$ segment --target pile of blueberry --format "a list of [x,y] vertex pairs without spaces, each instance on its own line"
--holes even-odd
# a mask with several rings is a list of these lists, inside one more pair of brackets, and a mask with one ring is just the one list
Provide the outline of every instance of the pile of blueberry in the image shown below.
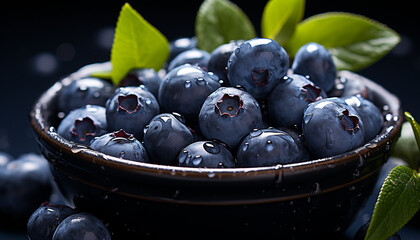
[[285,49],[274,40],[263,38],[233,41],[220,46],[210,53],[197,48],[195,38],[184,38],[171,42],[171,55],[163,70],[158,72],[152,69],[133,69],[116,87],[106,80],[90,76],[77,79],[64,86],[59,96],[58,106],[63,118],[57,129],[58,135],[70,141],[88,146],[97,151],[117,157],[135,161],[177,166],[192,167],[222,168],[267,166],[300,162],[344,153],[362,145],[375,137],[381,130],[383,123],[381,111],[369,100],[366,87],[357,82],[345,84],[346,89],[338,89],[336,85],[344,83],[337,76],[336,68],[328,49],[316,43],[309,43],[301,47],[291,63]]

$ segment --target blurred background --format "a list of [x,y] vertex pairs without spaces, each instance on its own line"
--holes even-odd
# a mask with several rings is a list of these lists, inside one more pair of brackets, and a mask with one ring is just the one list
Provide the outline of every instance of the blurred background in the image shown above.
[[[24,2],[12,1],[0,11],[0,105],[1,109],[0,120],[0,151],[8,152],[15,157],[25,152],[38,152],[29,122],[29,113],[36,99],[57,80],[87,64],[109,60],[114,28],[120,9],[125,1],[58,1],[50,2],[36,1]],[[418,17],[412,2],[405,0],[397,2],[388,2],[373,0],[336,1],[332,0],[311,0],[306,3],[305,18],[312,15],[329,11],[342,11],[356,13],[369,17],[387,25],[401,35],[402,41],[392,52],[375,64],[359,72],[361,74],[381,84],[400,98],[404,110],[410,112],[420,120],[420,108],[417,107],[419,91],[420,59],[419,42]],[[138,0],[128,2],[148,21],[158,29],[170,40],[182,37],[190,37],[194,35],[195,15],[202,1],[162,1]],[[232,1],[241,7],[251,20],[259,35],[262,12],[266,1],[237,1]]]

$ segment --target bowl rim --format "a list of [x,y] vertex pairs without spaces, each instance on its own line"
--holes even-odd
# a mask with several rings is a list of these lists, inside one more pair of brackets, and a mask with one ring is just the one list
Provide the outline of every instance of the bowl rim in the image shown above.
[[332,165],[337,166],[346,164],[367,155],[371,151],[379,146],[390,148],[390,142],[399,136],[403,121],[403,115],[399,98],[388,91],[378,84],[358,74],[348,71],[340,71],[336,74],[338,78],[358,78],[365,82],[368,89],[373,89],[387,101],[388,114],[392,114],[387,117],[381,132],[373,139],[361,146],[357,148],[347,152],[333,156],[296,163],[288,164],[280,164],[271,166],[238,168],[202,168],[184,167],[137,162],[123,159],[100,153],[82,145],[73,143],[60,137],[52,128],[51,124],[44,117],[47,110],[47,104],[62,88],[66,84],[75,79],[88,75],[98,69],[109,68],[110,62],[103,63],[97,63],[88,65],[69,75],[56,83],[44,92],[41,95],[35,103],[30,113],[30,119],[31,125],[38,138],[48,142],[62,151],[73,154],[84,161],[88,161],[90,164],[104,166],[110,168],[115,168],[127,172],[155,174],[170,176],[181,175],[184,177],[189,177],[205,179],[225,178],[223,179],[262,175],[273,175],[282,176],[289,173],[303,172],[310,169],[317,168],[330,168]]

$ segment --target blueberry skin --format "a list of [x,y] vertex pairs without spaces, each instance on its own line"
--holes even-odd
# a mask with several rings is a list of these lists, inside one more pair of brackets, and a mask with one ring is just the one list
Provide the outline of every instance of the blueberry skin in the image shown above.
[[95,105],[87,105],[74,110],[69,113],[64,118],[60,123],[57,129],[57,133],[66,140],[89,146],[94,137],[103,135],[108,131],[107,129],[108,127],[106,117],[106,111],[104,107]]
[[190,119],[192,118],[196,118],[200,110],[202,104],[210,93],[211,93],[220,87],[217,76],[201,69],[199,67],[188,64],[184,64],[167,73],[159,89],[159,102],[164,112],[176,112],[181,114]]
[[267,99],[267,107],[270,119],[276,127],[289,127],[289,128],[302,125],[303,114],[305,109],[309,103],[322,99],[327,97],[326,93],[312,82],[302,75],[293,74],[284,77],[284,82],[277,84],[273,90],[269,95]]
[[52,240],[78,240],[82,239],[103,240],[111,240],[111,236],[109,232],[103,223],[96,217],[86,212],[82,212],[71,215],[63,220],[58,226],[56,230],[53,235]]
[[92,149],[103,153],[109,155],[119,158],[141,162],[149,162],[149,159],[146,150],[142,144],[131,134],[127,134],[124,130],[121,130],[106,134],[99,137],[95,138],[92,142],[90,146]]
[[10,222],[14,221],[27,220],[32,213],[38,208],[40,204],[48,200],[52,191],[52,177],[49,168],[48,162],[40,155],[33,153],[26,153],[11,161],[4,167],[0,168],[0,216],[5,215]]
[[58,97],[58,105],[59,111],[66,113],[70,112],[72,110],[82,107],[86,105],[95,105],[104,106],[108,98],[112,95],[114,91],[114,87],[111,83],[101,79],[92,77],[85,77],[87,78],[82,78],[71,81],[68,85],[64,86]]
[[262,123],[262,114],[258,102],[247,92],[231,87],[222,87],[210,94],[203,104],[199,116],[199,126],[202,133],[206,139],[214,140],[218,140],[226,144],[229,148],[233,149],[237,147],[241,140],[245,136],[254,129],[259,127]]
[[346,152],[360,146],[364,143],[364,127],[362,119],[355,109],[347,104],[340,98],[333,97],[320,100],[310,104],[305,111],[302,127],[303,134],[310,150],[313,156],[319,158],[328,157]]
[[147,128],[147,130],[144,136],[144,145],[153,163],[168,165],[177,165],[177,158],[182,149],[193,142],[193,136],[190,130],[172,114],[164,113],[156,116],[151,120]]
[[228,79],[227,72],[227,67],[228,61],[231,55],[238,46],[244,42],[243,40],[237,40],[224,44],[223,44],[218,47],[211,52],[210,57],[208,64],[208,71],[212,72],[218,76],[220,80],[223,80],[222,86],[230,86]]
[[32,240],[40,240],[51,239],[57,227],[64,219],[73,214],[78,212],[74,209],[64,205],[52,205],[45,201],[39,208],[34,211],[28,221],[27,226],[27,236]]
[[204,69],[207,69],[208,62],[210,58],[210,53],[207,52],[203,50],[195,48],[180,52],[174,59],[170,61],[167,70],[170,71],[177,67],[187,63],[193,65],[195,65]]
[[185,147],[178,156],[178,160],[179,166],[186,167],[192,167],[215,168],[231,168],[235,167],[235,163],[234,158],[229,150],[221,144],[214,141],[197,141]]
[[160,109],[158,102],[152,93],[140,87],[120,87],[115,92],[113,96],[106,102],[106,118],[108,125],[108,131],[116,131],[123,129],[128,133],[133,134],[140,141],[143,139],[144,129],[152,118],[159,113]]
[[280,127],[276,129],[283,131],[287,133],[293,138],[297,145],[300,153],[300,160],[298,161],[307,161],[312,159],[312,157],[307,145],[306,141],[301,130],[298,130],[295,128]]
[[170,41],[169,45],[170,49],[170,54],[168,58],[167,62],[169,62],[182,52],[188,50],[192,49],[197,47],[197,38],[195,37],[183,37],[181,38],[180,38]]
[[294,58],[292,65],[292,69],[294,73],[302,75],[309,75],[312,82],[316,85],[323,89],[327,93],[334,88],[335,81],[336,75],[336,69],[335,64],[333,60],[329,51],[323,46],[317,43],[312,42],[306,44],[299,48]]
[[278,164],[285,164],[294,163],[300,161],[300,152],[297,144],[289,134],[283,131],[274,128],[270,129],[255,130],[245,137],[238,148],[237,155],[238,167],[251,167],[272,166]]
[[229,82],[231,86],[239,85],[243,87],[256,99],[262,99],[268,94],[277,83],[282,81],[283,76],[285,76],[289,67],[289,58],[287,53],[282,46],[273,40],[264,38],[256,38],[244,42],[231,54],[227,65],[228,71],[227,73]]
[[366,143],[378,135],[382,128],[384,121],[383,117],[381,113],[374,103],[358,95],[354,96],[344,98],[344,100],[347,104],[355,108],[355,109],[359,114],[363,122],[364,126],[364,140]]
[[162,81],[162,79],[158,74],[153,68],[138,68],[131,70],[121,81],[119,86],[121,87],[136,86],[134,87],[143,86],[149,91],[157,98],[158,97],[158,93],[159,87]]

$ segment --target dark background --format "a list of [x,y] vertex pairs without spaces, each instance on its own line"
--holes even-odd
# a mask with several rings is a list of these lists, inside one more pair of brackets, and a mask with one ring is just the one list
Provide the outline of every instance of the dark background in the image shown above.
[[[121,7],[125,1],[65,1],[45,2],[41,1],[21,2],[15,1],[0,9],[0,105],[1,109],[0,122],[0,151],[5,151],[16,157],[23,153],[37,151],[32,131],[29,122],[29,113],[34,103],[41,93],[62,77],[87,64],[109,60],[113,30]],[[417,106],[417,98],[419,94],[420,55],[418,44],[419,40],[418,21],[413,3],[406,0],[395,2],[360,0],[345,1],[325,0],[308,0],[306,4],[305,18],[312,15],[329,11],[343,11],[361,14],[385,24],[398,32],[402,38],[401,43],[385,57],[375,64],[361,71],[361,74],[379,83],[400,97],[404,109],[420,119],[420,110]],[[158,29],[170,40],[182,37],[190,37],[194,35],[195,15],[202,1],[128,1],[142,16]],[[260,34],[260,21],[266,1],[232,1],[239,5],[253,22],[258,34]]]

